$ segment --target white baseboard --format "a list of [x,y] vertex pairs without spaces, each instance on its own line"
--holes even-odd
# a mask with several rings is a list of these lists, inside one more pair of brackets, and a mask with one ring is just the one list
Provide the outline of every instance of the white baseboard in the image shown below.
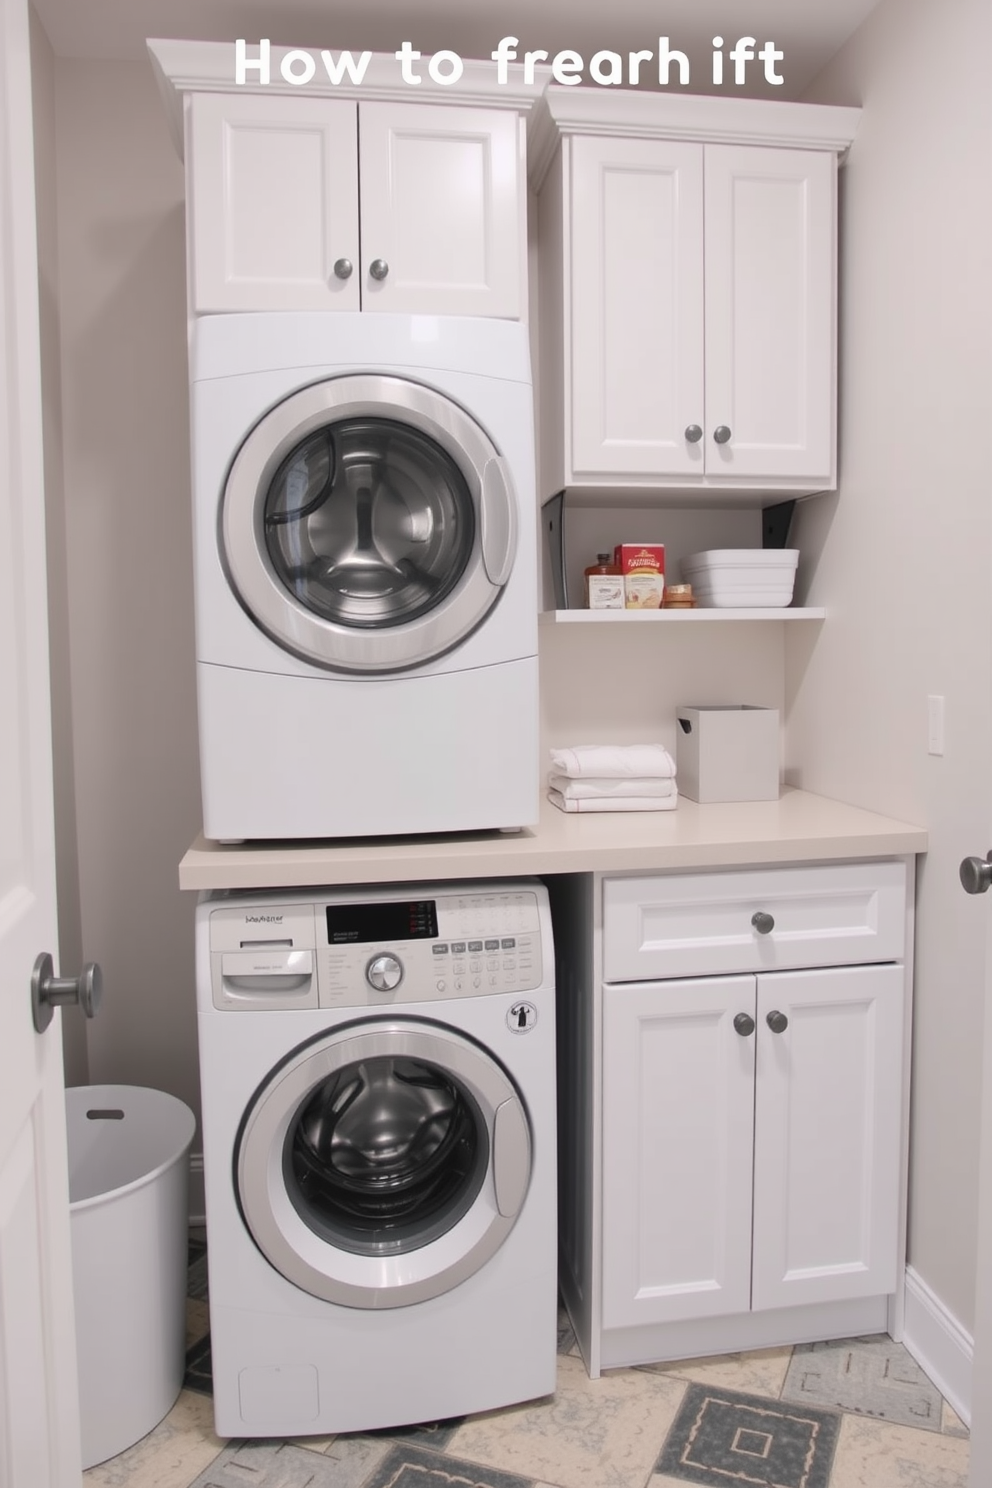
[[916,1361],[967,1426],[971,1425],[973,1339],[911,1266],[906,1266],[905,1325],[903,1342]]
[[205,1202],[203,1156],[201,1152],[190,1153],[189,1164],[188,1208],[190,1226],[199,1228],[205,1226]]

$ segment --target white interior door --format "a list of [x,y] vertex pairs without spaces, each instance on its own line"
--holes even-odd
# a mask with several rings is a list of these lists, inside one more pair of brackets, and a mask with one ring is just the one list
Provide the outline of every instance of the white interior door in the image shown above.
[[28,20],[26,0],[0,0],[0,437],[0,774],[0,1488],[78,1488],[81,1474],[73,1310],[60,1017],[58,1013],[45,1034],[36,1034],[30,1007],[30,974],[38,952],[56,950],[55,878],[50,743],[37,288]]

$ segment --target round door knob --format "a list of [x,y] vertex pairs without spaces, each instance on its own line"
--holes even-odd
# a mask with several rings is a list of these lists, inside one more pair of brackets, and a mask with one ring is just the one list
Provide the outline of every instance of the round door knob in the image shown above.
[[88,1019],[94,1017],[99,1007],[103,989],[101,968],[95,963],[88,963],[78,978],[56,978],[53,974],[53,959],[49,953],[41,953],[37,958],[32,972],[31,985],[32,1016],[35,1029],[39,1033],[44,1032],[52,1021],[55,1006],[79,1004]]
[[738,1034],[743,1037],[747,1037],[754,1033],[756,1025],[754,1019],[746,1013],[742,1012],[736,1015],[733,1021],[733,1027]]
[[691,443],[695,443],[702,439],[703,431],[701,427],[697,424],[691,424],[684,430],[684,436],[687,442]]
[[788,1026],[788,1019],[786,1015],[778,1010],[773,1010],[767,1014],[766,1020],[767,1024],[773,1033],[780,1034],[784,1032]]
[[375,989],[381,991],[391,991],[398,985],[402,977],[402,966],[396,957],[390,954],[383,954],[374,958],[368,965],[366,974],[369,984]]
[[774,928],[775,922],[773,916],[767,912],[757,911],[752,917],[751,924],[756,931],[762,935],[768,935]]
[[388,264],[384,259],[377,258],[372,261],[369,266],[369,272],[372,278],[381,281],[387,277],[389,270]]
[[966,892],[970,894],[977,894],[986,892],[992,885],[992,850],[984,860],[974,856],[966,858],[961,862],[959,872],[960,880]]
[[714,441],[718,444],[726,444],[731,438],[731,431],[728,426],[720,425],[715,428],[713,435]]
[[346,258],[340,258],[334,263],[333,270],[335,276],[342,280],[347,280],[351,275],[353,271],[353,265],[350,259]]

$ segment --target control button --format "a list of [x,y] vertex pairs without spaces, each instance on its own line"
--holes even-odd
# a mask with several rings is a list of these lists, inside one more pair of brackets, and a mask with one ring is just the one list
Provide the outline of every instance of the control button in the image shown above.
[[474,953],[483,951],[483,940],[476,940],[474,941],[469,941],[468,946],[469,952]]
[[504,969],[509,970],[515,970],[517,964],[515,959],[511,957],[506,957],[503,962]]
[[473,987],[477,988],[477,989],[481,987],[481,977],[476,975],[473,979]]
[[513,949],[516,945],[516,939],[511,937],[512,938],[503,938],[501,941],[501,947],[504,949]]
[[442,979],[437,981],[436,986],[436,990],[443,993],[446,989],[446,982]]
[[487,969],[491,971],[497,971],[500,964],[498,958],[490,957],[487,962]]
[[463,974],[467,969],[465,961],[458,961],[453,963],[452,969],[455,974]]
[[485,951],[495,951],[500,949],[500,943],[499,939],[487,939],[485,942]]
[[482,967],[481,961],[477,960],[473,960],[470,964],[470,970],[474,973],[481,971]]
[[447,943],[435,943],[432,948],[434,956],[447,955],[449,947]]
[[456,992],[462,992],[464,984],[461,979],[456,979],[454,983],[454,988]]
[[493,987],[498,987],[500,984],[500,980],[498,976],[490,973],[488,980],[489,985]]
[[460,954],[464,955],[466,951],[466,943],[463,941],[451,943],[451,950],[452,954],[456,955]]
[[366,978],[370,985],[378,991],[390,991],[396,988],[401,980],[403,973],[401,964],[395,956],[387,953],[375,957],[371,960],[366,969]]

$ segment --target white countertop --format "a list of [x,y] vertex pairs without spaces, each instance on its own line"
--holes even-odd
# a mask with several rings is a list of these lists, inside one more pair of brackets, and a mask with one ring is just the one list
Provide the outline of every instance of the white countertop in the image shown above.
[[788,787],[777,801],[700,805],[682,797],[674,811],[565,814],[544,799],[538,826],[513,834],[494,832],[442,835],[430,837],[223,845],[198,837],[179,864],[179,887],[186,890],[279,888],[340,884],[534,876],[563,873],[648,871],[893,856],[926,851],[926,829]]

